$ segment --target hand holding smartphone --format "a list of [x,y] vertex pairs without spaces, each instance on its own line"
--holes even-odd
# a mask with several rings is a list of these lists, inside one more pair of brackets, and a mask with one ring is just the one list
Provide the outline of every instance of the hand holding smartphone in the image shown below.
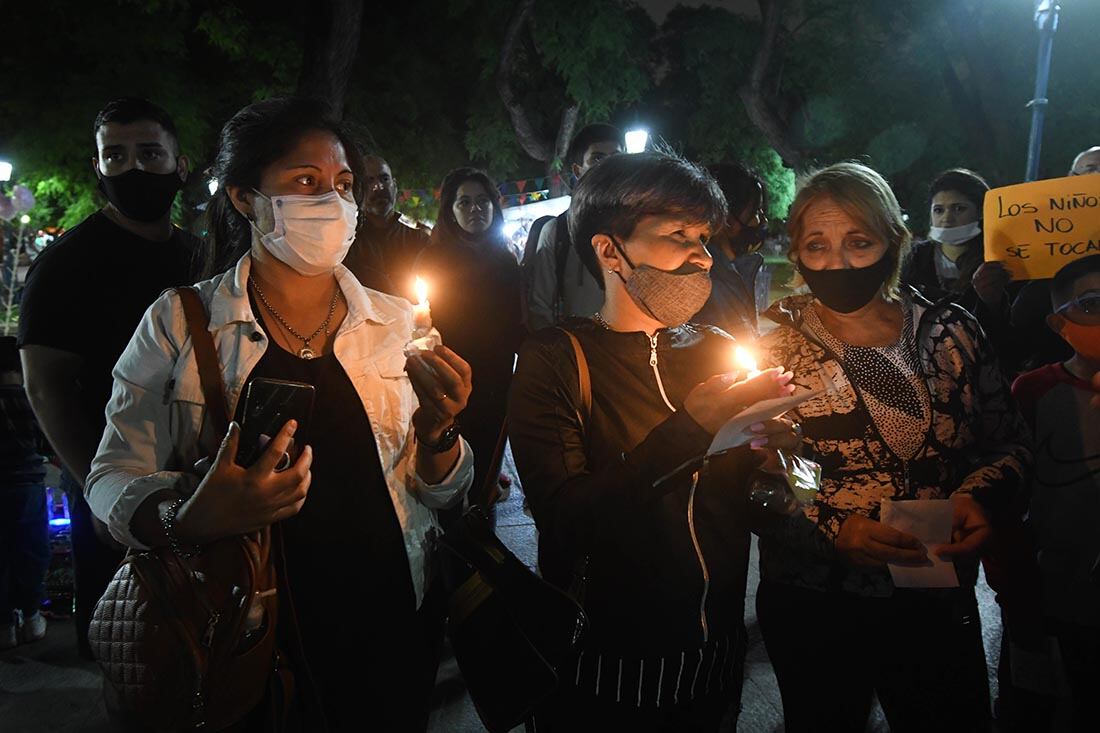
[[243,417],[241,423],[241,436],[236,461],[242,467],[249,467],[261,456],[268,443],[289,420],[297,420],[298,428],[284,458],[277,466],[277,471],[294,464],[308,440],[308,431],[315,395],[315,388],[311,384],[265,378],[252,379],[247,388]]

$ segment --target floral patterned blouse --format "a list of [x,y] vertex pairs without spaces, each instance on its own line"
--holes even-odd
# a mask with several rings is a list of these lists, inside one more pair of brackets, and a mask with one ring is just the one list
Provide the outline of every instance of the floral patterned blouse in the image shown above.
[[850,566],[835,553],[834,544],[843,522],[854,513],[877,520],[883,498],[943,499],[960,492],[971,493],[994,517],[1017,500],[1031,466],[1030,433],[1013,400],[990,345],[976,321],[967,311],[947,303],[933,306],[913,291],[902,294],[904,324],[899,342],[882,348],[858,347],[842,342],[826,330],[812,309],[812,295],[793,295],[774,304],[765,315],[781,325],[759,340],[763,368],[782,365],[793,372],[798,388],[823,391],[823,395],[800,405],[794,415],[804,429],[804,454],[823,466],[822,488],[815,502],[783,524],[761,532],[761,578],[821,590],[840,589],[866,596],[888,596],[894,591],[888,570]]

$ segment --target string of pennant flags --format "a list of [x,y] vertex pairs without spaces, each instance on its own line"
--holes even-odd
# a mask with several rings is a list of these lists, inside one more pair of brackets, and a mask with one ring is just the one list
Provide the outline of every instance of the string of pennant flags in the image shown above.
[[[498,185],[498,191],[501,197],[502,204],[505,208],[550,198],[551,190],[562,188],[562,176],[556,173],[549,176],[503,182]],[[398,193],[398,204],[410,203],[413,207],[439,201],[441,188],[432,189],[401,189]]]

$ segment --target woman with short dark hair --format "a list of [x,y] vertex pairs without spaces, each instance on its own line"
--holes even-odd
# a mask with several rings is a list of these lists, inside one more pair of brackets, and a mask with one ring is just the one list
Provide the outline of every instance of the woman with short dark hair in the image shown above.
[[[726,206],[720,190],[706,171],[678,157],[659,153],[612,156],[587,172],[574,193],[569,216],[572,239],[592,247],[601,267],[607,298],[592,318],[574,318],[530,336],[521,353],[509,401],[509,433],[520,476],[539,531],[539,566],[545,578],[564,590],[580,575],[589,627],[573,660],[559,671],[560,693],[535,715],[536,730],[713,731],[739,694],[745,641],[742,618],[749,542],[743,485],[754,459],[749,449],[739,449],[705,464],[702,459],[718,428],[749,403],[789,393],[788,376],[776,369],[739,383],[733,373],[733,341],[718,329],[686,323],[710,294],[708,236],[725,220]],[[753,444],[777,447],[796,443],[793,425],[769,420]],[[580,364],[570,336],[575,337],[590,375],[590,404],[581,393]]]

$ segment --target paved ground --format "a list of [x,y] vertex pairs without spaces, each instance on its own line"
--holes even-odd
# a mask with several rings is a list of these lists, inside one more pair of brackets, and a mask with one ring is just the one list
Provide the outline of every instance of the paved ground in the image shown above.
[[[5,733],[107,733],[110,729],[100,698],[101,678],[96,664],[82,661],[75,653],[75,636],[70,621],[51,623],[46,640],[0,653],[0,732]],[[747,733],[771,733],[782,730],[781,706],[775,679],[762,642],[754,613],[757,576],[754,544],[746,606],[749,640],[743,710],[737,730]],[[431,733],[473,733],[484,730],[465,692],[454,658],[447,658],[441,663],[430,725]],[[534,566],[536,539],[532,520],[522,510],[522,494],[516,489],[498,511],[497,534],[530,566]],[[990,669],[994,668],[1001,624],[991,592],[980,582],[979,599]],[[888,730],[878,710],[867,731]],[[996,679],[992,679],[992,691],[996,691]]]

